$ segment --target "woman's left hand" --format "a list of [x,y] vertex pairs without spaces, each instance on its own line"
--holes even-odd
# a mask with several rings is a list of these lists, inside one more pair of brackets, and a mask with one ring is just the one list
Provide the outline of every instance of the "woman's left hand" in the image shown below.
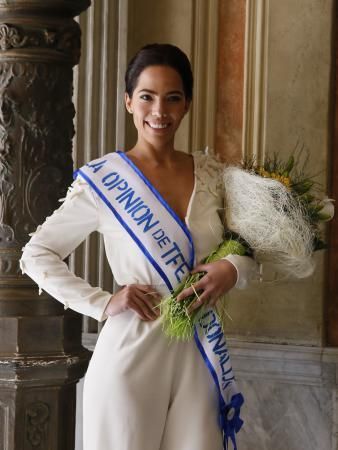
[[185,289],[178,295],[177,300],[180,301],[189,296],[197,292],[199,297],[188,309],[189,313],[201,306],[203,303],[214,307],[218,299],[232,288],[236,284],[237,278],[237,271],[233,264],[228,261],[223,259],[215,262],[197,265],[191,273],[193,274],[199,272],[205,272],[205,275],[197,282],[193,284],[193,287],[189,287]]

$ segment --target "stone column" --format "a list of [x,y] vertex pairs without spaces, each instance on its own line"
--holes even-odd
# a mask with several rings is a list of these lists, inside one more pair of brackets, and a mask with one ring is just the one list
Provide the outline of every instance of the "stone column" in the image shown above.
[[74,450],[76,390],[76,384],[85,372],[90,354],[81,345],[81,317],[70,311],[44,293],[39,296],[37,286],[20,272],[19,263],[22,248],[29,238],[29,234],[58,206],[58,199],[63,196],[72,179],[72,147],[74,107],[72,101],[73,66],[78,63],[80,52],[80,28],[73,18],[90,6],[90,0],[0,0],[0,450]]

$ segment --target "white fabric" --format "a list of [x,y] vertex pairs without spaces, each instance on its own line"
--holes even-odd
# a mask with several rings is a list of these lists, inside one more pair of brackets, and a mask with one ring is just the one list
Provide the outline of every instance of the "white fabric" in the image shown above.
[[[131,310],[107,319],[100,335],[85,379],[84,402],[84,450],[222,450],[222,439],[217,420],[218,403],[213,383],[194,342],[185,343],[169,342],[162,332],[160,318],[152,322],[141,321]],[[116,281],[120,286],[135,283],[150,284],[163,294],[167,294],[167,288],[136,245],[95,194],[83,180],[76,180],[63,204],[35,233],[25,248],[21,262],[22,270],[35,280],[39,286],[65,305],[83,314],[102,320],[106,318],[104,311],[112,293],[90,285],[70,272],[62,260],[80,244],[88,234],[96,230],[103,234],[107,257]],[[186,223],[191,231],[195,243],[196,261],[200,261],[222,241],[223,227],[219,214],[223,208],[221,166],[214,158],[200,153],[194,153],[195,184],[187,212]],[[242,288],[246,286],[256,265],[254,261],[246,257],[228,258],[236,267],[238,274],[237,286]]]
[[93,189],[111,212],[113,220],[118,220],[141,249],[170,290],[178,283],[187,277],[194,264],[194,255],[192,238],[186,225],[182,223],[175,213],[127,156],[121,152],[115,152],[98,159],[78,170],[77,175],[87,182]]

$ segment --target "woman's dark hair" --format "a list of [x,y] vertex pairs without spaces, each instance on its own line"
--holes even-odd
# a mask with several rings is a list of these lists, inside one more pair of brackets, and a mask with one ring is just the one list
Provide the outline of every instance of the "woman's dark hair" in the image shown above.
[[185,53],[176,46],[169,44],[158,44],[156,43],[147,45],[140,49],[131,60],[128,65],[125,76],[125,90],[129,97],[131,98],[138,81],[139,76],[144,69],[150,66],[158,65],[169,66],[178,72],[182,80],[184,93],[187,100],[192,100],[193,84],[193,76],[190,63]]

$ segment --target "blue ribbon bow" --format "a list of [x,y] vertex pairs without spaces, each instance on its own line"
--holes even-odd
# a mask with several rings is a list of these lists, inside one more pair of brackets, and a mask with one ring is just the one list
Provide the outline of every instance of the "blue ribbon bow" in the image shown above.
[[220,416],[219,414],[220,425],[223,431],[223,444],[224,450],[228,450],[228,442],[230,438],[234,448],[234,450],[237,450],[236,439],[236,435],[243,425],[243,421],[240,417],[240,409],[243,403],[244,403],[244,399],[241,393],[233,395],[229,404],[226,404],[224,400],[220,406]]

